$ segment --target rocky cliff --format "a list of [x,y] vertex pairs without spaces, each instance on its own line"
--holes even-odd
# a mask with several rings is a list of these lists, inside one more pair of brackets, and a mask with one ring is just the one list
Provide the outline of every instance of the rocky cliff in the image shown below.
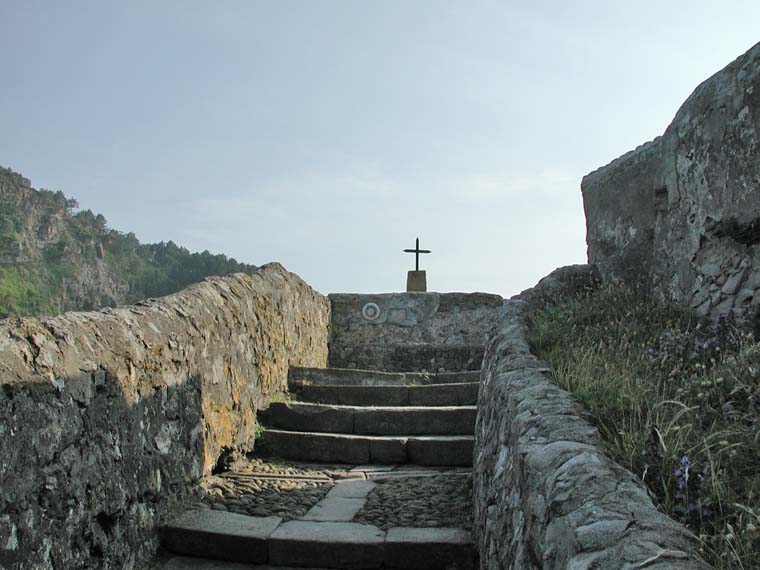
[[130,303],[175,292],[210,275],[254,271],[256,266],[241,264],[222,255],[213,255],[209,253],[193,254],[171,243],[141,244],[133,234],[125,234],[108,228],[104,216],[85,210],[74,213],[77,203],[60,192],[33,189],[29,180],[11,170],[0,167],[0,316],[19,315],[55,314],[70,310],[87,310]]
[[660,298],[688,304],[704,315],[716,316],[731,309],[754,314],[760,305],[760,47],[759,43],[725,68],[701,84],[683,105],[663,135],[588,175],[582,180],[589,262],[597,265],[605,278],[640,283],[652,289]]

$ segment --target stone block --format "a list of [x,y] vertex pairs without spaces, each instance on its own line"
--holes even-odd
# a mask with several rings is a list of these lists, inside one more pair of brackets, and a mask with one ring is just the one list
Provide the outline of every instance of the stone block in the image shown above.
[[354,431],[358,434],[394,435],[443,435],[464,434],[471,435],[474,431],[476,408],[472,407],[397,407],[357,408],[354,417]]
[[[360,295],[350,294],[329,295],[332,306],[331,321],[332,326],[329,353],[329,366],[347,368],[395,371],[411,371],[472,370],[479,369],[482,359],[482,351],[491,328],[498,320],[504,300],[499,295],[448,293],[409,292],[405,293]],[[378,306],[379,316],[368,320],[361,310],[368,306]]]
[[[246,563],[239,563],[222,561],[191,557],[173,557],[162,566],[160,570],[251,570],[251,565]],[[263,570],[263,567],[257,566],[257,570]]]
[[387,530],[385,546],[385,563],[387,567],[403,570],[470,570],[474,567],[475,555],[472,538],[469,532],[463,529],[441,528],[405,528],[397,527]]
[[264,563],[268,560],[268,539],[282,521],[280,517],[251,517],[223,511],[203,510],[186,513],[163,529],[163,542],[165,547],[174,553],[214,559],[239,562]]
[[414,406],[442,406],[473,405],[477,404],[479,385],[478,381],[469,383],[438,384],[423,386],[414,386],[409,388],[409,405]]
[[389,463],[404,463],[408,460],[407,449],[407,440],[403,438],[378,437],[370,439],[370,459],[372,463],[388,464]]
[[472,465],[474,437],[468,436],[430,436],[409,438],[407,445],[408,462],[423,465],[439,465],[462,466]]
[[421,270],[419,271],[409,271],[407,277],[406,292],[427,292],[426,271]]
[[[357,498],[364,499],[376,486],[375,482],[364,480],[351,481],[340,481],[330,490],[326,496],[328,498]],[[362,466],[366,471],[375,472],[381,472],[391,470],[393,466],[380,466],[380,469],[375,469],[372,465]]]
[[359,511],[365,505],[365,498],[356,498],[336,496],[327,496],[322,500],[311,508],[302,518],[302,520],[311,521],[319,521],[350,522]]
[[405,386],[325,386],[307,385],[298,389],[295,393],[300,401],[315,402],[328,404],[362,406],[373,405],[400,406],[409,404],[409,388]]
[[370,438],[351,435],[287,431],[266,429],[257,441],[256,452],[263,456],[274,456],[295,460],[357,464],[370,463]]
[[337,407],[324,404],[317,404],[297,402],[277,402],[270,404],[268,409],[261,413],[261,417],[266,425],[274,428],[301,431],[337,433],[352,433],[354,420],[352,408]]
[[292,566],[343,569],[371,569],[378,568],[383,564],[385,532],[373,526],[347,522],[324,522],[290,521],[282,524],[271,536],[269,543],[269,559],[271,564],[277,566]]

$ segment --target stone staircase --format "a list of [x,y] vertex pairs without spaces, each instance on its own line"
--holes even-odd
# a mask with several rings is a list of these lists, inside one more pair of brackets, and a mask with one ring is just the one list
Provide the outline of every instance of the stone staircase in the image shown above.
[[[469,476],[472,455],[479,373],[475,371],[434,373],[389,373],[362,370],[293,368],[289,375],[289,387],[293,400],[273,403],[259,415],[266,428],[257,442],[256,455],[288,460],[351,465],[350,476],[338,481],[322,499],[300,518],[286,521],[277,516],[253,517],[224,511],[202,510],[189,512],[165,527],[164,546],[173,553],[205,558],[174,557],[166,563],[165,570],[228,570],[258,567],[361,568],[390,568],[414,570],[472,569],[475,557],[470,532],[464,528],[436,527],[397,527],[382,529],[374,525],[352,522],[376,484],[393,479],[401,481],[451,472],[451,476]],[[438,470],[418,466],[447,466]],[[244,562],[250,565],[241,567],[231,562]]]
[[387,373],[363,370],[294,368],[289,373],[289,390],[296,400],[271,404],[260,416],[266,428],[257,444],[257,454],[293,460],[359,464],[388,464],[409,463],[421,465],[470,466],[472,460],[478,381],[479,372],[441,373]]
[[[228,505],[213,505],[225,510],[195,510],[186,513],[165,527],[164,544],[168,551],[181,555],[166,562],[165,570],[229,570],[247,568],[303,567],[333,569],[472,570],[477,558],[469,530],[472,515],[471,472],[477,400],[486,321],[493,319],[501,298],[479,294],[399,294],[370,296],[334,295],[329,368],[290,368],[288,382],[290,400],[273,403],[258,415],[264,430],[256,442],[255,455],[300,482],[310,481],[329,490],[306,510],[272,510],[276,516],[251,516],[228,511]],[[269,476],[263,473],[241,474],[229,478],[251,483]],[[373,304],[380,316],[372,323],[377,313],[362,310]]]

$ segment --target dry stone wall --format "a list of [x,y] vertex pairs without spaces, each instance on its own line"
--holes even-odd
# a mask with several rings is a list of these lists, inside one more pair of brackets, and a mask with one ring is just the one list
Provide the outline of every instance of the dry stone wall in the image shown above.
[[250,450],[254,442],[256,409],[267,399],[286,388],[288,366],[322,367],[326,364],[330,303],[295,275],[272,263],[251,274],[209,279],[170,296],[128,307],[42,319],[29,318],[0,321],[0,563],[0,568],[29,569],[56,568],[130,568],[153,555],[158,544],[154,528],[192,481],[211,471],[219,458]]
[[428,372],[475,370],[480,368],[483,355],[483,347],[503,305],[503,299],[497,295],[481,293],[454,293],[414,292],[382,294],[330,294],[332,313],[329,362],[332,367],[406,372],[422,370]]
[[572,266],[555,271],[536,286],[509,301],[499,327],[487,347],[482,371],[473,468],[475,515],[474,526],[482,568],[521,570],[582,570],[589,569],[706,570],[710,567],[699,559],[695,539],[685,528],[655,509],[644,485],[630,472],[608,458],[602,450],[598,431],[588,422],[580,404],[548,378],[551,371],[529,351],[526,321],[533,306],[594,284],[597,278],[588,266]]
[[588,262],[598,265],[603,277],[647,285],[662,299],[688,304],[701,314],[715,317],[731,309],[756,315],[760,304],[760,43],[700,85],[683,105],[663,135],[588,175],[581,181],[587,224]]

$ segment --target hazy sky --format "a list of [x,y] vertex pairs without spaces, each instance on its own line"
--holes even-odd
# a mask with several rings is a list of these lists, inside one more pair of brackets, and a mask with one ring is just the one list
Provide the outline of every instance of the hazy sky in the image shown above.
[[581,176],[662,133],[680,105],[699,83],[760,41],[760,3],[756,0],[523,1],[433,0],[112,1],[0,0],[0,163],[26,175],[36,187],[60,190],[107,218],[112,228],[135,232],[143,242],[172,240],[190,249],[217,251],[256,265],[277,259],[322,292],[381,292],[402,290],[414,257],[400,252],[417,238],[434,253],[422,259],[431,291],[490,291],[508,296],[528,287],[557,266],[585,262],[585,230],[580,189]]

